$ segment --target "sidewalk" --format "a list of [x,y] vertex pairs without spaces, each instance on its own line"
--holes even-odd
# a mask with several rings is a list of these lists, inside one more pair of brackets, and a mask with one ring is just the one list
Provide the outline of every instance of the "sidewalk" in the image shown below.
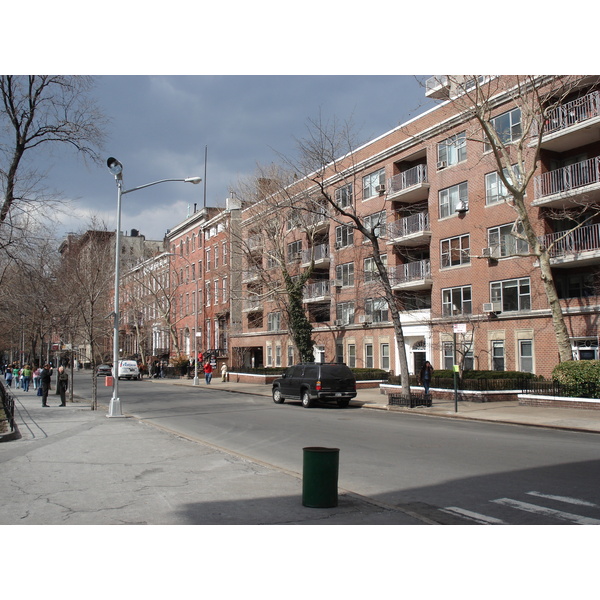
[[184,525],[322,524],[333,525],[421,525],[431,521],[407,510],[382,504],[338,488],[338,506],[333,508],[311,508],[302,506],[302,450],[298,449],[298,472],[290,472],[236,455],[139,421],[132,417],[107,418],[107,405],[91,412],[89,401],[68,402],[66,408],[59,407],[55,396],[49,396],[49,407],[43,408],[34,391],[13,390],[19,436],[4,436],[5,440],[0,446],[0,469],[2,473],[0,525],[28,524],[33,525],[115,525],[119,524]]
[[[14,390],[18,435],[3,435],[4,443],[0,443],[0,461],[4,482],[0,489],[0,524],[161,524],[165,525],[327,524],[415,525],[433,523],[429,519],[401,508],[382,504],[340,488],[338,506],[334,508],[309,508],[302,505],[302,453],[299,449],[297,472],[290,472],[217,449],[209,445],[139,421],[132,417],[106,418],[107,405],[91,412],[88,400],[81,399],[61,409],[57,397],[49,396],[50,407],[44,409],[34,391]],[[593,432],[600,432],[600,411],[522,407],[512,403],[481,404],[460,402],[455,414],[453,402],[415,409],[395,408],[390,410],[418,415],[480,420]],[[212,385],[215,389],[270,396],[270,385],[226,383],[214,379]],[[360,390],[356,403],[367,409],[388,410],[385,396],[374,390]],[[141,385],[193,385],[193,381],[164,379],[157,381],[145,380]]]

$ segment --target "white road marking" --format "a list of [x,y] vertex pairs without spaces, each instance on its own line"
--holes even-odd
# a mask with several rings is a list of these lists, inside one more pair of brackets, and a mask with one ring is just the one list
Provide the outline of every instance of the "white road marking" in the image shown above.
[[556,510],[507,498],[502,498],[500,499],[492,500],[492,502],[539,515],[553,517],[557,519],[583,525],[596,525],[600,524],[600,520],[596,519]]
[[444,512],[455,515],[458,514],[458,515],[469,519],[481,524],[507,524],[501,520],[464,509],[457,507],[447,507],[440,509]]
[[581,506],[596,507],[598,506],[593,503],[579,499],[561,496],[549,495],[534,491],[530,491],[532,492],[528,492],[528,495],[544,498],[556,501],[572,504]]

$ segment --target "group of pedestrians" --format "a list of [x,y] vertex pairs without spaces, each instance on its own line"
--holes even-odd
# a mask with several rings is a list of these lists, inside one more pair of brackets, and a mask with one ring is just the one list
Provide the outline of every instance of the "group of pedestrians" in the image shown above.
[[[8,388],[12,388],[14,383],[14,389],[20,389],[24,392],[29,392],[31,383],[33,383],[33,388],[41,398],[43,407],[49,406],[47,402],[48,394],[51,389],[51,385],[53,372],[51,365],[47,363],[40,367],[32,369],[30,365],[26,364],[21,367],[17,362],[4,367],[4,373],[5,381]],[[56,392],[60,397],[61,402],[59,406],[66,407],[66,394],[68,390],[69,377],[65,367],[61,365],[58,369],[56,388]]]

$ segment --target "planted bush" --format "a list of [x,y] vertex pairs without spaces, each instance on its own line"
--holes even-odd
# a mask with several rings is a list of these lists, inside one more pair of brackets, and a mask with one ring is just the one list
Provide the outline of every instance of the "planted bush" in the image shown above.
[[582,360],[580,361],[569,361],[561,363],[554,368],[552,374],[553,380],[565,385],[593,384],[597,386],[600,385],[600,360]]

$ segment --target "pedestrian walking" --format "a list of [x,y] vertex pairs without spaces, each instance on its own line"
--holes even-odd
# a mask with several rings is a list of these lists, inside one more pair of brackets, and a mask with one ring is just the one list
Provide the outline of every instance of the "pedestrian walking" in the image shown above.
[[205,363],[204,367],[205,379],[207,384],[210,384],[212,377],[213,369],[211,364],[209,360]]
[[29,387],[32,375],[32,371],[30,365],[26,364],[23,368],[22,373],[22,388],[24,392],[28,392],[29,391]]
[[13,377],[12,367],[9,366],[6,370],[5,373],[5,380],[7,384],[7,387],[11,388],[12,387],[12,383]]
[[41,383],[40,382],[41,368],[38,366],[33,372],[33,381],[34,389],[36,390],[40,387]]
[[20,388],[20,381],[21,371],[19,367],[15,364],[13,368],[13,379],[15,382],[15,388],[18,389]]
[[61,402],[60,406],[66,406],[66,393],[68,389],[68,382],[69,378],[64,366],[60,366],[58,370],[57,383],[57,391],[61,398]]
[[47,401],[48,393],[50,389],[51,379],[52,373],[52,369],[49,364],[46,363],[41,371],[40,378],[41,383],[42,399],[42,407],[48,407]]
[[221,368],[221,372],[222,382],[226,382],[227,380],[228,368],[226,363],[223,363],[222,367]]
[[419,376],[419,380],[421,384],[424,388],[426,396],[429,392],[429,389],[432,377],[432,374],[434,370],[430,362],[426,361],[421,369]]

